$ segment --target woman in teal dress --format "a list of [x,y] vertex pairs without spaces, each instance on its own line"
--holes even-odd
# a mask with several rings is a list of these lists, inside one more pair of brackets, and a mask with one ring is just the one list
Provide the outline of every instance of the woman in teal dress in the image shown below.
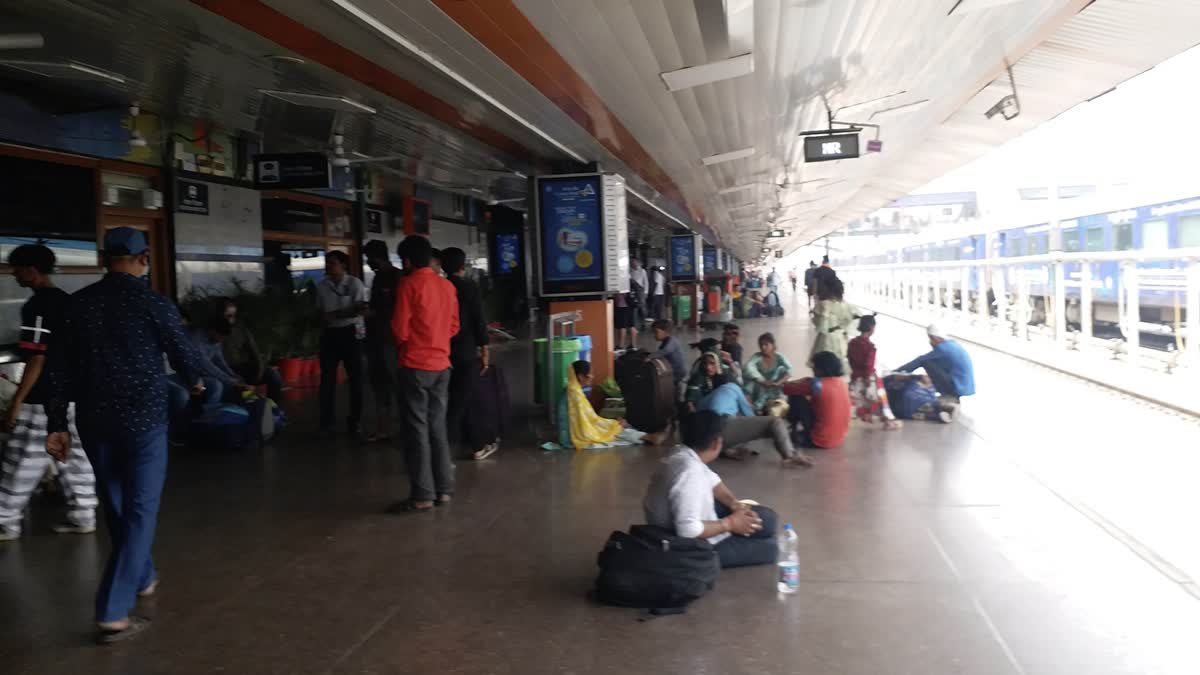
[[765,333],[758,338],[760,351],[752,357],[743,370],[746,391],[754,408],[760,412],[771,400],[785,398],[782,387],[789,379],[793,371],[792,366],[785,356],[777,352],[775,337],[770,333]]

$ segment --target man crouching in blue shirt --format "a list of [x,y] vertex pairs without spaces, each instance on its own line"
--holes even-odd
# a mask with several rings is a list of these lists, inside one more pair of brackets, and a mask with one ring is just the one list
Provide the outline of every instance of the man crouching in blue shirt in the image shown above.
[[972,361],[964,348],[957,342],[949,339],[946,333],[936,324],[932,324],[927,327],[927,334],[933,350],[897,368],[897,372],[910,373],[919,368],[924,368],[934,386],[941,395],[944,409],[949,408],[952,415],[962,397],[975,394],[975,386]]
[[68,404],[74,400],[80,439],[96,475],[96,489],[105,514],[113,547],[96,596],[97,643],[106,644],[126,639],[143,631],[150,622],[130,614],[138,598],[153,595],[159,579],[150,555],[167,464],[167,378],[164,370],[163,353],[184,382],[193,383],[192,394],[201,394],[198,356],[183,331],[181,317],[173,303],[150,289],[143,279],[149,268],[149,247],[143,232],[121,226],[105,233],[103,259],[108,272],[102,279],[71,296],[64,313],[59,358],[52,363],[49,393],[47,451],[61,462],[68,454],[71,442],[67,421]]

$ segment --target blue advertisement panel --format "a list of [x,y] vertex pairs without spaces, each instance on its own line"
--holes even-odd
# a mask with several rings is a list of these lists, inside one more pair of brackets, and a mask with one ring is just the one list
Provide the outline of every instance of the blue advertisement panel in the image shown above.
[[546,177],[538,180],[538,212],[541,241],[542,274],[548,291],[563,293],[602,292],[604,287],[604,244],[602,228],[601,179],[599,175],[564,177]]
[[496,245],[497,275],[511,275],[520,268],[520,246],[519,235],[515,233],[497,233],[496,238]]
[[703,252],[703,259],[704,263],[703,268],[707,274],[720,268],[717,249],[713,246],[704,243]]
[[670,238],[670,255],[669,268],[672,281],[694,281],[697,277],[697,266],[695,240],[695,235],[677,235]]

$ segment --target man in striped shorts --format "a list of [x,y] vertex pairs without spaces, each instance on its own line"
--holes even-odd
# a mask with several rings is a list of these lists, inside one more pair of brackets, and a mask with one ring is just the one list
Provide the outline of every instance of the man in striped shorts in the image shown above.
[[[53,461],[46,449],[48,419],[45,408],[47,392],[46,378],[42,377],[53,346],[54,332],[59,327],[68,294],[54,286],[51,277],[56,261],[54,253],[45,246],[31,244],[18,247],[9,254],[8,263],[18,284],[33,290],[33,295],[22,308],[20,346],[26,361],[24,373],[2,422],[9,434],[0,464],[0,542],[19,538],[25,507]],[[68,508],[65,519],[53,528],[56,532],[87,534],[95,531],[97,499],[93,471],[75,432],[73,411],[69,421],[72,433],[72,444],[66,462],[57,465],[57,478]]]

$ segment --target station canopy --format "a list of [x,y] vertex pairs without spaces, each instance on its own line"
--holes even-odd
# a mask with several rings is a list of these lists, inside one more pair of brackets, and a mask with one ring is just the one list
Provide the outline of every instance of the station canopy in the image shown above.
[[[29,90],[58,107],[138,99],[146,109],[207,119],[230,130],[249,132],[269,151],[326,148],[336,129],[354,161],[453,192],[521,207],[529,175],[577,170],[591,163],[626,176],[634,212],[668,230],[687,227],[746,261],[758,258],[765,243],[790,253],[1196,44],[1200,4],[1191,0],[398,0],[8,0],[4,33],[42,33],[46,44],[35,51],[0,38],[0,82],[8,92]],[[805,161],[805,132],[857,127],[858,157],[837,159],[852,139],[825,146],[832,161]],[[62,74],[71,62],[120,77],[79,82]],[[787,236],[767,241],[773,229]]]

